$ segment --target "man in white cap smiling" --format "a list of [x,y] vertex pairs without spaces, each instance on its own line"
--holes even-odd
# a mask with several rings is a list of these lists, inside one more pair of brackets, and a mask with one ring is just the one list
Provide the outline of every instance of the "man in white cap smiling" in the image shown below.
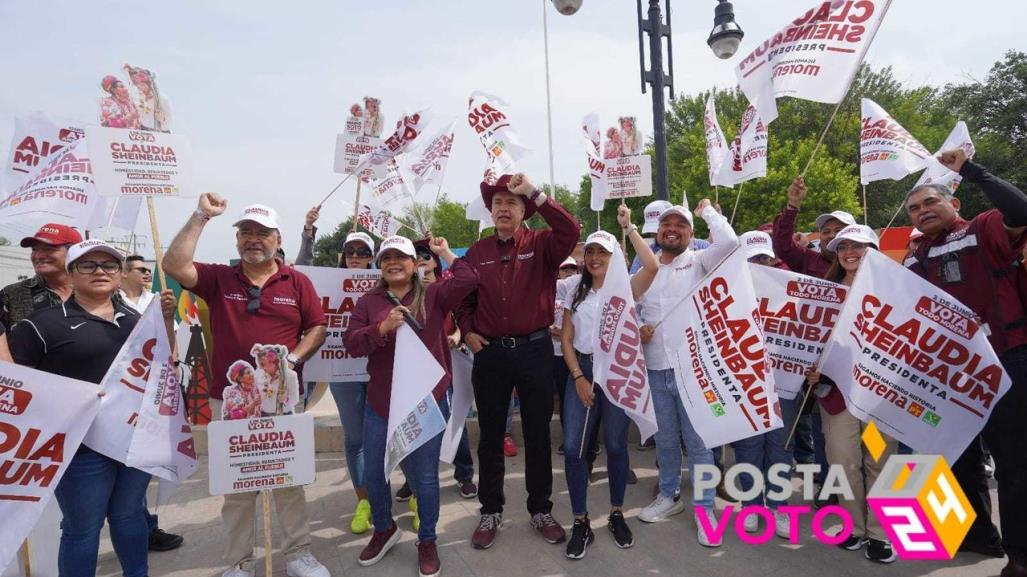
[[[257,204],[246,207],[235,221],[237,246],[241,261],[235,266],[193,262],[199,236],[209,221],[225,212],[228,202],[217,194],[205,193],[200,196],[197,209],[169,246],[162,263],[167,274],[206,301],[210,309],[214,353],[212,367],[211,414],[221,415],[222,393],[226,386],[229,367],[239,360],[252,360],[251,349],[256,345],[282,345],[288,349],[287,362],[289,369],[296,370],[321,347],[326,337],[326,321],[319,298],[309,278],[275,258],[281,243],[277,213],[269,207]],[[300,486],[274,490],[274,501],[283,536],[282,550],[286,558],[286,572],[289,577],[329,577],[329,572],[310,552],[311,541],[304,489]],[[222,511],[227,537],[225,559],[230,566],[222,577],[253,577],[255,561],[254,544],[254,520],[257,492],[226,495]]]
[[792,271],[820,278],[826,274],[836,256],[828,247],[831,240],[845,227],[856,224],[854,217],[847,212],[838,210],[818,216],[815,222],[816,228],[820,235],[820,252],[798,244],[794,239],[796,220],[807,191],[803,176],[798,176],[789,187],[787,193],[787,205],[775,219],[773,225],[773,248],[778,258],[782,259]]
[[[660,217],[665,211],[673,206],[670,202],[663,200],[656,200],[646,205],[644,212],[644,224],[640,231],[643,236],[650,239],[658,230]],[[706,240],[693,237],[688,248],[695,250],[701,250],[707,248],[710,243]],[[629,268],[629,273],[633,274],[639,271],[642,266],[641,261],[636,254]],[[654,252],[658,251],[657,242],[650,242],[650,247]]]

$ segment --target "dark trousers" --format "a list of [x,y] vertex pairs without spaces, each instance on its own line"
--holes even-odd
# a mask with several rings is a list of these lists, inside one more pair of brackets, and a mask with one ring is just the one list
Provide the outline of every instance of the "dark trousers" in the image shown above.
[[[995,463],[995,478],[998,484],[998,504],[1003,548],[1008,552],[1027,553],[1027,431],[1027,346],[1020,346],[1006,352],[999,357],[1012,382],[1011,388],[994,407],[981,435],[990,450]],[[955,476],[977,515],[966,540],[984,543],[996,540],[999,534],[991,520],[991,501],[984,469],[984,451],[979,437],[966,450],[952,467]]]
[[516,389],[519,398],[526,459],[527,508],[530,514],[547,513],[551,510],[552,464],[549,425],[553,410],[553,380],[552,367],[554,356],[552,341],[548,338],[542,338],[512,349],[501,347],[497,339],[475,355],[472,373],[472,382],[479,415],[480,439],[478,448],[479,468],[479,496],[482,514],[502,513],[505,502],[504,490],[505,460],[503,445],[506,419],[512,392]]

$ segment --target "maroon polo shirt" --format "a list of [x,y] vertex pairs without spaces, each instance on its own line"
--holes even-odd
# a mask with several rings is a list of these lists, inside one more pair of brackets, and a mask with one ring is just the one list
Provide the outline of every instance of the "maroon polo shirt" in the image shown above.
[[833,261],[821,252],[799,245],[793,238],[795,232],[798,210],[787,205],[774,220],[771,234],[773,247],[776,256],[786,263],[790,270],[799,273],[818,278],[824,278]]
[[[375,288],[358,299],[349,321],[343,340],[347,352],[355,356],[367,356],[369,380],[367,390],[367,403],[376,414],[387,419],[389,415],[395,356],[395,332],[382,337],[377,326],[386,319],[395,306],[387,299],[384,288]],[[428,350],[444,369],[445,374],[432,390],[437,401],[443,399],[451,379],[451,358],[447,340],[447,323],[452,311],[478,285],[478,275],[463,259],[457,259],[449,269],[453,275],[427,286],[425,301],[425,316],[414,311],[423,328],[418,335]],[[400,302],[405,306],[411,307],[414,297],[413,291],[409,291]]]
[[503,242],[495,235],[480,240],[470,247],[464,258],[477,271],[479,279],[478,290],[466,299],[457,311],[457,321],[463,335],[473,332],[486,337],[524,336],[554,324],[555,289],[559,266],[573,251],[579,239],[580,227],[575,218],[550,197],[537,210],[551,228],[541,230],[518,228],[511,239]]
[[227,372],[230,365],[237,360],[244,360],[256,366],[250,351],[254,344],[281,344],[291,350],[296,346],[305,332],[326,322],[318,296],[309,278],[290,267],[280,263],[278,272],[268,279],[261,289],[261,307],[254,313],[248,312],[249,288],[253,285],[242,272],[241,265],[233,266],[214,264],[195,263],[198,284],[190,290],[207,302],[210,313],[213,350],[211,398],[222,399],[222,391],[227,385]]

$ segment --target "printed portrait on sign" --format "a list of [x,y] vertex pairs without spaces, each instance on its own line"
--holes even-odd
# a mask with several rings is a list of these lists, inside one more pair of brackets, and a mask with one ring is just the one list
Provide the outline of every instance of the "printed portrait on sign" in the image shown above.
[[104,94],[99,98],[99,122],[101,126],[114,128],[141,129],[140,112],[125,83],[115,75],[107,75],[102,78],[100,85]]
[[614,159],[624,155],[620,132],[618,131],[616,127],[610,127],[606,132],[607,140],[603,148],[603,159]]
[[230,365],[227,375],[230,385],[223,390],[222,419],[227,420],[255,418],[261,416],[261,394],[256,381],[255,371],[252,365],[246,361],[240,360]]
[[618,122],[620,129],[620,137],[623,156],[632,156],[641,154],[643,149],[643,141],[641,133],[638,129],[636,123],[636,118],[632,116],[624,116],[619,118]]
[[142,130],[165,132],[171,132],[171,120],[170,107],[166,99],[162,97],[156,83],[156,74],[147,69],[126,64],[122,66],[131,84],[135,103],[139,115],[139,123]]
[[284,345],[267,345],[255,344],[250,351],[256,364],[255,377],[261,400],[261,413],[265,416],[292,413],[295,407],[300,401],[298,376],[296,372],[289,368],[286,358],[288,351]]

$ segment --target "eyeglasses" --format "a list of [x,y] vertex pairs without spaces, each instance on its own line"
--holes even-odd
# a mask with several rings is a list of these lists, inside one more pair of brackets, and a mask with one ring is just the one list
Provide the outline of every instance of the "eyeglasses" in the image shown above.
[[138,272],[145,276],[148,275],[152,274],[152,270],[146,267],[136,267],[128,270],[130,271],[128,272]]
[[261,294],[261,287],[249,286],[248,291],[250,299],[247,304],[247,312],[252,314],[257,312],[260,308],[261,304],[260,298]]
[[429,261],[433,260],[432,254],[427,252],[418,251],[416,252],[418,260],[425,261]]
[[82,274],[94,274],[99,269],[108,274],[113,274],[122,270],[122,264],[118,261],[111,260],[102,262],[92,261],[78,261],[73,264],[73,268],[78,272]]
[[373,256],[371,251],[365,248],[359,249],[347,248],[343,250],[344,257],[370,258]]

